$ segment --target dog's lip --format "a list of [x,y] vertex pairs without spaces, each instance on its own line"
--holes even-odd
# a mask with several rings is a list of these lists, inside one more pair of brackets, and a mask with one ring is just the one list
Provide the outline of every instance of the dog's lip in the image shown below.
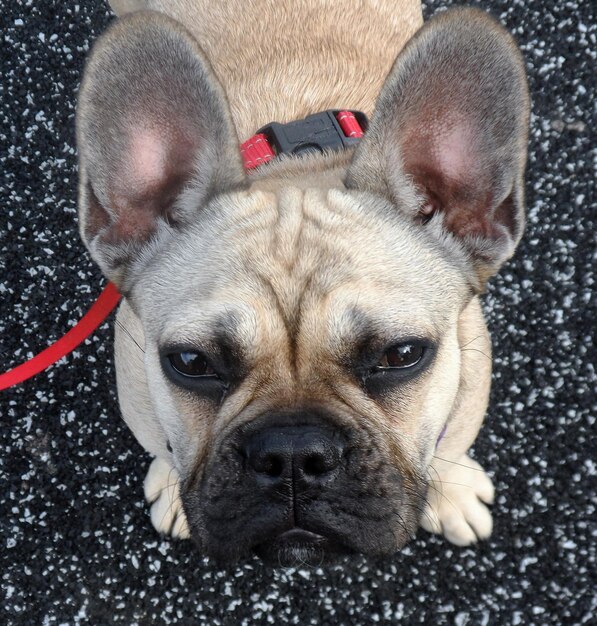
[[[354,552],[345,545],[325,535],[299,527],[293,527],[271,537],[271,539],[254,546],[253,551],[263,560],[267,563],[279,566],[288,566],[297,565],[293,559],[298,558],[297,562],[307,565],[316,565],[343,555]],[[303,551],[300,557],[295,556],[297,550]],[[289,550],[294,552],[285,552]]]
[[319,544],[327,541],[327,538],[319,534],[299,527],[295,527],[282,533],[276,537],[275,541],[280,542],[303,544]]

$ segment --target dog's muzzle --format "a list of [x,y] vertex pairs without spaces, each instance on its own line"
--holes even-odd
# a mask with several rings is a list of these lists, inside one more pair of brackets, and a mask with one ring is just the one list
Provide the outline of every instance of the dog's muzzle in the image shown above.
[[238,428],[226,437],[204,471],[199,487],[184,483],[182,493],[183,501],[193,535],[210,555],[225,560],[235,559],[250,551],[275,564],[318,563],[329,557],[358,551],[379,554],[395,551],[416,527],[417,519],[405,502],[410,500],[403,488],[404,478],[381,454],[366,433],[338,424],[330,417],[308,412],[278,414],[268,414]]
[[306,529],[301,514],[300,505],[302,501],[314,496],[320,490],[332,487],[341,470],[341,461],[347,444],[342,434],[327,427],[308,424],[270,427],[251,434],[239,451],[245,460],[245,469],[257,489],[261,490],[263,496],[273,501],[279,501],[282,506],[292,504],[291,522],[293,527],[258,545],[255,549],[260,556],[266,560],[306,562],[333,549],[337,551],[341,547],[324,536]]

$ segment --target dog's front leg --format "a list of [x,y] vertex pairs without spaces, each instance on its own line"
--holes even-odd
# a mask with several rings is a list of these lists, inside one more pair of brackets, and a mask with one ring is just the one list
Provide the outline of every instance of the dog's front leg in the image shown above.
[[476,437],[485,415],[490,387],[491,367],[491,344],[478,300],[476,297],[462,313],[459,324],[459,341],[461,352],[461,384],[455,404],[447,423],[445,434],[438,444],[429,468],[429,487],[426,506],[420,525],[430,532],[442,534],[453,544],[464,546],[489,537],[492,531],[492,517],[487,505],[493,502],[494,488],[491,480],[482,467],[466,453]]
[[189,530],[180,495],[180,483],[177,470],[166,460],[161,458],[155,458],[151,464],[144,482],[144,491],[146,500],[151,506],[151,520],[154,527],[158,532],[178,538],[185,539],[189,537]]

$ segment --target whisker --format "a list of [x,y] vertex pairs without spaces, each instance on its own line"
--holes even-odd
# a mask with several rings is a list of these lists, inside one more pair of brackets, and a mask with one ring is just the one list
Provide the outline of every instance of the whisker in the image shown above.
[[[426,506],[430,505],[427,495],[423,500],[423,506],[418,505],[415,501],[420,499],[421,495],[417,489],[404,485],[403,487],[405,494],[413,496],[414,501],[408,504],[411,508],[419,513],[421,518],[426,517],[431,522],[433,522],[427,511]],[[400,524],[406,533],[409,534],[406,527],[404,520],[397,511],[392,512],[401,519],[399,519]],[[429,484],[432,488],[436,489],[433,484]]]
[[463,483],[447,481],[442,481],[442,484],[449,485],[454,485],[470,489],[475,489],[470,485],[468,485]]
[[465,344],[459,347],[462,349],[465,348],[472,343],[477,340],[483,337],[483,335],[478,335],[478,336],[472,339]]
[[120,328],[125,332],[138,348],[145,354],[145,351],[139,344],[133,336],[125,326],[116,318],[116,322],[119,327]]
[[466,351],[474,351],[478,352],[484,356],[489,360],[491,361],[491,357],[485,353],[481,350],[473,348],[463,348],[459,349],[463,352]]
[[[173,492],[175,488],[180,482],[180,478],[177,476],[175,481],[171,482],[171,478],[174,468],[170,468],[169,472],[166,486],[163,488],[167,490],[167,496],[169,500],[169,503],[167,508],[163,515],[160,525],[161,526],[164,521],[171,512],[174,506],[176,501],[173,497]],[[173,528],[176,520],[173,519],[168,530],[168,534],[171,534]]]
[[[434,488],[436,491],[443,500],[449,503],[451,507],[458,511],[459,507],[447,496],[445,494],[442,489],[441,491],[436,488],[435,485],[429,485]],[[458,484],[456,483],[452,483],[443,481],[440,477],[439,474],[435,468],[432,468],[435,470],[441,485],[443,487],[444,484]],[[434,482],[438,482],[435,479]]]
[[[433,521],[426,509],[426,507],[413,506],[413,509],[419,513],[421,518],[425,517],[431,523],[429,524],[433,524]],[[420,521],[419,524],[420,526]]]
[[437,469],[431,465],[428,468],[434,470],[437,478],[433,478],[429,470],[428,469],[428,474],[430,479],[429,488],[434,490],[438,494],[440,498],[444,498],[443,487],[443,481]]
[[437,460],[456,465],[475,471],[482,472],[486,471],[485,470],[481,468],[477,468],[472,466],[445,459],[436,455],[433,455],[433,458],[437,459]]

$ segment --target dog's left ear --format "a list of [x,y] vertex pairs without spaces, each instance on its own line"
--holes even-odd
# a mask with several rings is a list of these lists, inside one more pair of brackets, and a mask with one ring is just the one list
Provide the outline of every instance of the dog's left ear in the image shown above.
[[346,187],[369,191],[386,196],[401,210],[431,228],[439,222],[465,247],[473,262],[475,287],[480,288],[513,253],[524,229],[524,178],[529,111],[529,100],[523,60],[511,36],[494,20],[478,9],[458,9],[441,14],[426,23],[399,55],[380,95],[368,132],[357,149],[346,179]]
[[96,43],[87,65],[79,97],[77,116],[77,139],[79,155],[79,211],[81,235],[92,256],[106,275],[124,292],[130,289],[144,264],[169,237],[192,226],[214,196],[244,188],[246,181],[236,134],[224,91],[197,42],[179,23],[158,12],[138,11],[116,21]]

